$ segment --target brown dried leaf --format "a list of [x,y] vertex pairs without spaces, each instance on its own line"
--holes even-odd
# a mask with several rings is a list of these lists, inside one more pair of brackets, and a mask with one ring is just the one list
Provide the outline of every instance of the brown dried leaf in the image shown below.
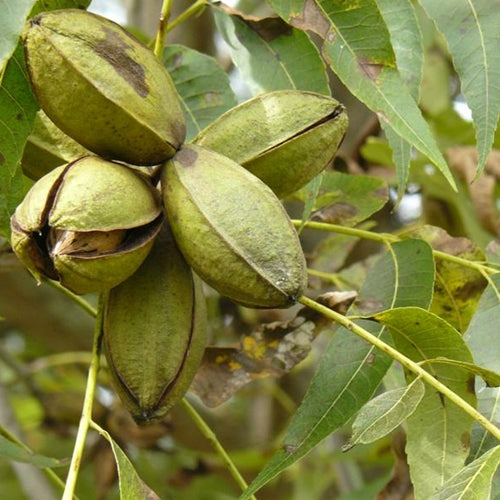
[[313,220],[317,220],[322,222],[326,222],[334,224],[338,224],[343,222],[344,220],[354,218],[358,214],[358,210],[354,205],[347,203],[341,202],[337,202],[326,207],[314,213],[312,217]]
[[320,188],[314,204],[314,211],[311,217],[312,220],[344,225],[352,227],[365,221],[381,209],[388,202],[388,187],[384,180],[366,175],[355,176],[333,171],[328,171],[323,174]]
[[[285,322],[275,322],[261,325],[256,332],[242,337],[240,347],[206,347],[203,361],[190,389],[200,397],[207,406],[216,407],[228,399],[239,389],[255,379],[269,376],[280,377],[291,370],[309,354],[313,339],[330,323],[319,314],[303,307],[292,320]],[[355,298],[357,292],[331,292],[321,296],[317,300],[327,306],[343,314]]]
[[[436,278],[434,288],[434,294],[430,310],[444,319],[461,332],[465,332],[470,320],[476,309],[478,301],[486,285],[486,280],[478,271],[454,262],[440,258],[436,258]],[[479,247],[467,238],[450,236],[444,229],[432,226],[424,226],[414,231],[408,232],[407,236],[419,238],[427,242],[436,250],[471,261],[485,261],[485,256]]]
[[[303,30],[308,30],[315,33],[324,39],[328,36],[330,29],[330,22],[326,16],[314,0],[306,0],[302,11],[295,13],[291,16],[290,23],[291,25]],[[332,30],[331,39],[336,35]]]
[[447,149],[446,154],[450,166],[467,186],[479,220],[484,228],[497,235],[500,235],[500,214],[496,205],[496,199],[495,188],[498,181],[500,181],[500,151],[493,150],[489,156],[483,173],[475,180],[475,176],[477,169],[478,156],[476,148],[470,146],[466,147],[458,146]]
[[394,435],[391,448],[395,459],[395,463],[392,471],[390,480],[384,488],[376,495],[376,500],[414,500],[413,489],[411,482],[405,449],[406,441],[404,433],[398,433]]
[[500,266],[500,242],[496,240],[492,240],[487,246],[485,250],[488,262],[491,265]]
[[270,42],[279,36],[291,34],[292,27],[279,17],[276,16],[272,17],[261,18],[254,16],[247,15],[222,3],[220,3],[218,7],[229,15],[239,17],[244,22],[264,40]]
[[318,302],[337,312],[341,314],[345,314],[351,305],[357,297],[357,291],[332,291],[324,294],[317,298]]

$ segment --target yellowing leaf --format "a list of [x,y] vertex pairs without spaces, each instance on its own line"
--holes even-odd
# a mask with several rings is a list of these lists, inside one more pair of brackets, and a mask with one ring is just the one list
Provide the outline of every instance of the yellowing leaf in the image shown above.
[[[486,285],[486,280],[478,271],[449,260],[436,258],[436,280],[434,288],[434,294],[430,310],[445,320],[462,333],[466,330],[470,320],[476,308],[480,297]],[[484,261],[484,254],[474,242],[462,237],[451,237],[441,228],[430,226],[423,226],[415,231],[411,231],[408,235],[421,238],[426,241],[436,250],[468,260]]]

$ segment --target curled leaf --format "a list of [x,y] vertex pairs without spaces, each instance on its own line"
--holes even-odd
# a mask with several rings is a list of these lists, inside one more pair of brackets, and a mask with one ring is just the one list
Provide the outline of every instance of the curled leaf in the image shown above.
[[[302,308],[294,318],[286,322],[275,322],[262,325],[254,332],[242,338],[239,347],[206,347],[202,364],[197,373],[190,389],[200,397],[207,406],[216,407],[228,399],[239,389],[254,380],[269,376],[280,377],[290,371],[309,354],[313,339],[330,323],[315,312]],[[317,300],[340,312],[345,312],[356,296],[355,292],[332,292],[322,296]]]

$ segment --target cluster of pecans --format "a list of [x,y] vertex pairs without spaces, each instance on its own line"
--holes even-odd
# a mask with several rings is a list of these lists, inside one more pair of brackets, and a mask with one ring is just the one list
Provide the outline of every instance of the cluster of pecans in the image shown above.
[[135,419],[141,423],[162,417],[186,392],[200,363],[204,348],[206,315],[200,279],[235,302],[250,307],[288,307],[303,293],[307,283],[305,260],[296,232],[279,199],[301,188],[331,161],[348,125],[343,106],[330,97],[302,91],[278,91],[260,95],[226,112],[187,144],[183,106],[167,71],[153,53],[119,26],[99,16],[80,10],[65,9],[41,14],[29,21],[23,36],[29,79],[42,110],[60,130],[86,149],[89,153],[44,175],[33,186],[12,217],[12,247],[19,258],[37,279],[54,279],[77,294],[109,291],[104,318],[105,353],[116,391]]

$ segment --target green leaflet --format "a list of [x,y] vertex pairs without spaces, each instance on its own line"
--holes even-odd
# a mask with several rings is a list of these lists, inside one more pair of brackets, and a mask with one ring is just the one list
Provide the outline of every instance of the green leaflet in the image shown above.
[[[388,202],[388,190],[387,183],[382,179],[366,175],[360,176],[334,171],[325,171],[319,180],[320,185],[311,210],[325,213],[322,219],[332,223],[353,227],[367,219],[383,207]],[[308,192],[302,189],[296,196],[304,202],[308,202]]]
[[295,89],[312,91],[327,95],[330,93],[325,65],[320,56],[316,47],[306,33],[287,25],[276,18],[266,18],[258,20],[247,18],[232,11],[228,12],[223,7],[213,8],[217,27],[223,39],[227,42],[234,61],[251,91],[255,95],[267,91],[285,89]]
[[[396,57],[397,67],[402,79],[407,86],[414,99],[418,101],[423,69],[423,50],[422,35],[419,28],[413,5],[409,0],[395,2],[391,0],[375,0],[388,29],[393,49]],[[398,184],[398,198],[401,199],[405,189],[410,169],[411,151],[411,144],[392,129],[386,122],[382,121],[383,129],[393,153],[393,162],[396,168]]]
[[0,115],[2,119],[0,123],[0,235],[8,238],[10,234],[10,218],[16,207],[20,203],[28,189],[30,183],[22,174],[20,163],[25,143],[31,131],[38,106],[32,93],[26,77],[22,47],[18,45],[14,54],[7,64],[0,89]]
[[130,500],[160,500],[160,498],[150,487],[146,485],[138,475],[132,464],[126,455],[112,438],[109,433],[93,422],[92,425],[99,433],[103,437],[110,443],[115,459],[117,467],[120,493],[120,498]]
[[312,30],[323,39],[322,54],[332,69],[353,94],[377,114],[382,122],[427,157],[438,167],[451,185],[456,186],[451,173],[432,135],[427,123],[422,116],[412,95],[399,74],[388,28],[374,0],[364,0],[357,2],[355,8],[346,8],[346,3],[339,0],[316,0],[305,3],[300,0],[270,0],[272,7],[291,25],[299,28]]
[[394,430],[401,424],[413,413],[425,394],[425,385],[420,379],[416,379],[406,387],[399,388],[385,392],[370,401],[361,409],[353,423],[353,428],[352,435],[348,444],[342,449],[345,451],[358,444],[367,444],[377,440],[385,436]]
[[470,363],[463,361],[459,361],[443,357],[439,357],[427,360],[427,364],[443,364],[452,365],[460,368],[467,371],[476,376],[481,377],[488,387],[500,387],[500,374],[491,370],[485,368],[476,364]]
[[[276,452],[240,499],[244,500],[306,454],[323,439],[344,424],[369,400],[380,383],[391,362],[389,358],[344,328],[339,328],[328,346],[315,375],[301,405],[293,417],[283,439],[283,448]],[[426,307],[430,304],[434,274],[433,256],[430,247],[422,240],[408,240],[391,245],[390,250],[383,254],[368,274],[359,295],[358,309],[352,307],[349,312],[356,312],[361,309],[368,314],[388,308],[411,303]],[[359,325],[378,336],[384,335],[384,329],[372,322],[360,320]]]
[[421,0],[421,4],[445,38],[452,56],[454,65],[461,81],[461,89],[471,110],[475,128],[479,160],[476,174],[481,174],[490,151],[500,114],[500,95],[497,90],[500,77],[500,55],[498,49],[498,39],[492,34],[497,33],[500,22],[500,2],[496,0],[445,0],[441,1],[429,0]]
[[[472,420],[456,405],[443,397],[433,389],[426,388],[425,396],[413,414],[407,419],[408,439],[406,449],[411,476],[417,498],[428,498],[438,490],[448,479],[462,468],[468,453]],[[441,318],[418,307],[402,307],[375,314],[374,318],[391,331],[395,346],[400,352],[414,361],[419,362],[442,356],[469,363],[473,362],[472,356],[459,332]],[[471,405],[475,406],[476,400],[473,388],[474,377],[468,371],[456,366],[444,364],[423,365],[435,377]]]
[[431,500],[457,500],[478,499],[490,499],[491,485],[494,473],[495,473],[500,463],[500,446],[496,446],[476,460],[465,467],[456,474],[445,483],[438,493],[433,496]]
[[[491,339],[496,332],[496,325],[500,325],[500,273],[491,277],[489,285],[482,295],[476,310],[464,335],[464,339],[472,352],[476,363],[496,372],[500,372],[500,343]],[[478,384],[478,407],[482,414],[492,421],[498,421],[500,417],[500,388],[489,388]],[[473,427],[471,459],[477,459],[483,453],[499,443],[483,428],[477,425]]]
[[14,51],[18,41],[19,36],[24,26],[25,20],[35,0],[19,0],[15,2],[0,2],[0,31],[2,34],[0,41],[0,76],[8,60]]
[[194,136],[210,123],[223,113],[236,105],[236,99],[230,87],[228,76],[213,58],[182,45],[168,45],[164,50],[162,58],[164,63],[172,78],[181,99],[186,117],[187,127],[187,140]]

